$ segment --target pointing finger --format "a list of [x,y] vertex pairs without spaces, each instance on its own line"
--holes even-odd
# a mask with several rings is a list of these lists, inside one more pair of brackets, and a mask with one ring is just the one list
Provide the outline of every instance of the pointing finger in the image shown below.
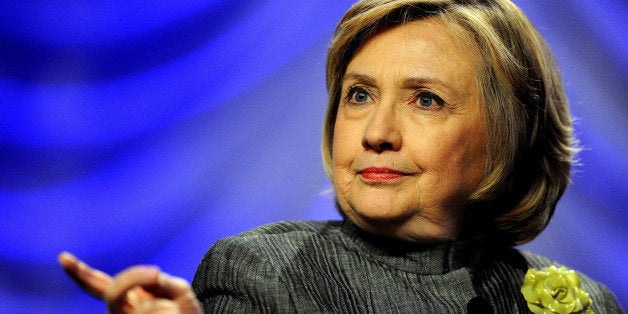
[[112,277],[101,271],[91,267],[68,252],[63,252],[58,256],[58,260],[68,275],[84,290],[95,297],[103,300],[105,288],[113,282]]

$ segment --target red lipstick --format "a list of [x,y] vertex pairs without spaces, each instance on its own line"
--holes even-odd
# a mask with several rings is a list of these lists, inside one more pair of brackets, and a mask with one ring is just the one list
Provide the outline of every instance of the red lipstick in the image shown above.
[[396,179],[404,176],[404,173],[390,168],[384,168],[370,167],[362,170],[357,173],[367,180],[379,181]]

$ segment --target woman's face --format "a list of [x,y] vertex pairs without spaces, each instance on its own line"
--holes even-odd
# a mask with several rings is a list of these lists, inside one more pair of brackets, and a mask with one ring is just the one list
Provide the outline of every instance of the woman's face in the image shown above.
[[485,167],[486,125],[474,77],[480,65],[477,52],[460,43],[443,23],[434,17],[397,26],[380,33],[363,45],[350,62],[342,82],[342,94],[335,123],[333,142],[333,182],[341,208],[348,218],[365,230],[379,234],[417,242],[452,240],[457,238],[462,227],[462,217],[466,201],[482,179]]

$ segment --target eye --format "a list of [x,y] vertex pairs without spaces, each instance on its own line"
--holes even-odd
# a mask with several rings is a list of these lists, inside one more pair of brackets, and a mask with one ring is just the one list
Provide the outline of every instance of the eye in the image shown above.
[[423,108],[428,108],[433,106],[434,105],[442,106],[444,105],[444,101],[438,96],[430,92],[425,91],[418,93],[417,101],[416,101],[419,106]]
[[347,97],[349,102],[359,104],[369,102],[371,99],[371,97],[367,90],[361,87],[351,87],[349,90]]

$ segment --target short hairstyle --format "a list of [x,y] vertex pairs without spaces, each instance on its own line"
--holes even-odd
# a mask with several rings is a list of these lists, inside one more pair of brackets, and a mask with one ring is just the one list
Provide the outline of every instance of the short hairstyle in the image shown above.
[[455,36],[459,36],[479,52],[481,66],[475,78],[487,123],[487,158],[484,176],[474,193],[470,196],[465,213],[463,237],[488,232],[505,240],[511,245],[526,243],[535,238],[549,223],[557,203],[570,181],[570,171],[577,149],[568,102],[557,66],[547,43],[520,9],[509,0],[362,0],[353,5],[339,22],[328,51],[326,66],[326,79],[328,94],[327,111],[323,126],[322,157],[328,176],[332,176],[332,146],[335,122],[341,94],[342,80],[349,63],[361,46],[377,33],[400,24],[423,18],[440,18]]

